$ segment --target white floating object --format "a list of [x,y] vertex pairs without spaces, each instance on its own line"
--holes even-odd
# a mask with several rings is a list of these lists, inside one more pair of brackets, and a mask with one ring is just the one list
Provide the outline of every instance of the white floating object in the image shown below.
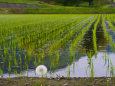
[[47,67],[44,65],[41,65],[37,66],[36,70],[36,74],[40,76],[42,76],[46,74],[47,72]]

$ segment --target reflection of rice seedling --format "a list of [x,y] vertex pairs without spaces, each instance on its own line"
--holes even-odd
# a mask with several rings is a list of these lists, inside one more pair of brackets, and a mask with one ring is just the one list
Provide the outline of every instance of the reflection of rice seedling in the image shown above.
[[94,68],[93,61],[90,57],[90,63],[86,72],[87,75],[88,73],[88,68],[90,72],[90,76],[93,77],[94,77]]
[[8,71],[9,71],[9,75],[10,77],[11,69],[11,62],[9,62]]
[[44,78],[43,78],[47,72],[47,70],[46,66],[42,65],[39,65],[36,69],[36,74],[40,76],[42,76],[42,86],[44,86]]
[[69,78],[70,76],[70,65],[68,65],[67,77]]
[[35,56],[34,65],[37,66],[37,58]]
[[87,53],[88,59],[89,64],[91,64],[91,62],[92,52],[91,51]]
[[56,57],[56,62],[60,61],[59,60],[59,56],[60,58],[58,50],[56,53],[57,59]]
[[2,78],[3,76],[3,72],[1,68],[0,69],[0,74]]
[[114,76],[114,67],[110,59],[110,73],[113,78]]
[[94,77],[94,69],[93,62],[92,60],[91,67],[91,77]]

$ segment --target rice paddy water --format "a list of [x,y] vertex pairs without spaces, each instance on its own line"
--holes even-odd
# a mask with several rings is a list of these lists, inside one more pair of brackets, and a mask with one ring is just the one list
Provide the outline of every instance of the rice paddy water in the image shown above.
[[39,65],[45,65],[48,69],[47,77],[62,77],[60,76],[69,77],[114,77],[115,75],[115,15],[113,14],[79,14],[81,15],[75,14],[49,14],[51,15],[45,14],[33,15],[31,14],[27,15],[27,14],[23,15],[19,14],[21,15],[0,15],[0,77],[2,78],[22,76],[34,77],[38,77],[35,72],[35,68]]

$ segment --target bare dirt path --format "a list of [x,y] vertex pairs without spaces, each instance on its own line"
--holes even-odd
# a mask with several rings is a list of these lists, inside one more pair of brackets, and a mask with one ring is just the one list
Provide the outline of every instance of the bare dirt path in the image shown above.
[[42,6],[32,5],[20,4],[16,4],[4,3],[0,3],[0,8],[40,8]]

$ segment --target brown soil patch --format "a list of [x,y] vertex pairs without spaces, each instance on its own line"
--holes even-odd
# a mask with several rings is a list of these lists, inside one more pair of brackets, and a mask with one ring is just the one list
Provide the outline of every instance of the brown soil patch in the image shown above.
[[0,8],[37,8],[41,6],[34,5],[30,5],[20,4],[16,4],[4,3],[0,3]]
[[[104,77],[100,78],[67,78],[61,77],[63,78],[45,78],[44,81],[45,86],[115,86],[115,78],[111,78],[107,77],[109,78]],[[4,79],[6,78],[0,78],[0,86],[41,86],[41,80],[43,79],[39,78],[25,77],[18,77],[16,78],[10,78]]]

